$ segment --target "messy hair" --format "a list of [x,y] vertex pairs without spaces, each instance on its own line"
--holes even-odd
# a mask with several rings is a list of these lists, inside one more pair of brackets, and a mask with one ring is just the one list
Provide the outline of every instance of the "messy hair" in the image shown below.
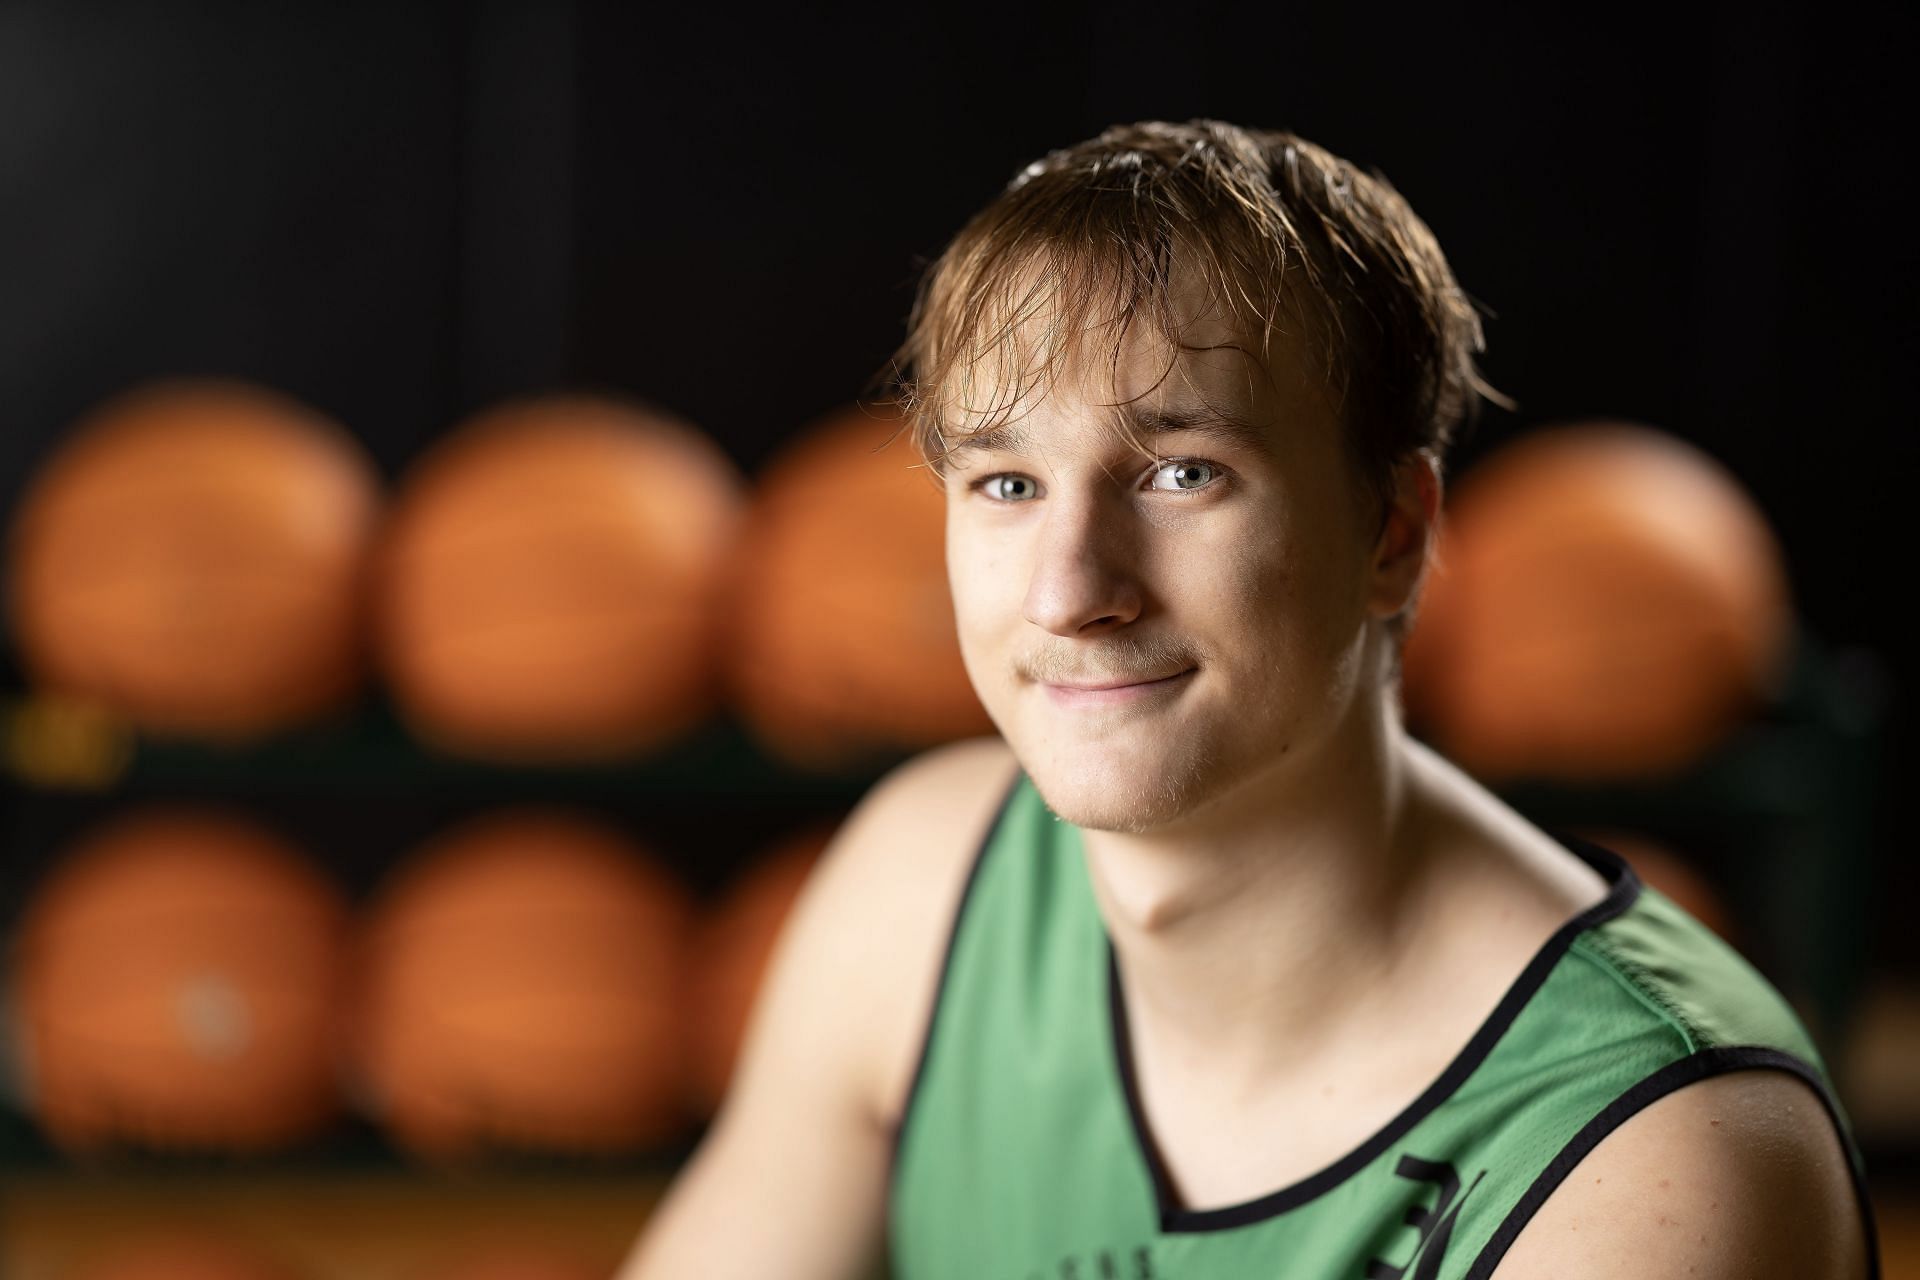
[[1457,283],[1431,231],[1388,182],[1288,132],[1255,130],[1205,119],[1121,125],[1031,163],[963,227],[922,278],[903,341],[883,376],[915,443],[936,474],[959,438],[999,425],[1037,389],[1036,404],[1069,365],[1087,368],[1093,355],[1115,370],[1133,323],[1154,325],[1171,353],[1189,351],[1171,295],[1175,264],[1197,272],[1205,293],[1256,346],[1263,371],[1275,340],[1308,339],[1342,421],[1357,488],[1384,529],[1399,462],[1424,449],[1441,461],[1481,395],[1498,400],[1473,363],[1484,347],[1479,315]]

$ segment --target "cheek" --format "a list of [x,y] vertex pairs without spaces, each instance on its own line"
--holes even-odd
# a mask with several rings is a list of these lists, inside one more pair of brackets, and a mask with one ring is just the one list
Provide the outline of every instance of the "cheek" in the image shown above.
[[1212,548],[1202,605],[1220,626],[1214,642],[1231,646],[1232,651],[1216,656],[1278,690],[1291,689],[1304,678],[1323,678],[1327,666],[1337,663],[1352,639],[1353,621],[1363,601],[1356,580],[1357,569],[1343,553],[1337,555],[1295,529],[1284,526],[1243,533]]
[[1311,566],[1304,563],[1298,537],[1282,518],[1270,517],[1267,521],[1243,523],[1214,539],[1208,554],[1205,585],[1209,594],[1227,613],[1256,628],[1273,626],[1276,620],[1295,614],[1304,579]]
[[948,581],[958,630],[964,648],[969,647],[969,638],[991,628],[996,615],[1003,611],[1007,575],[1001,571],[1003,556],[984,539],[957,530],[949,523],[946,558]]

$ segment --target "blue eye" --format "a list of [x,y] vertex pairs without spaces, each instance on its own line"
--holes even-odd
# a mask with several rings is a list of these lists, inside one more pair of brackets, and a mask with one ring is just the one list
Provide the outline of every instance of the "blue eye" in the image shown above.
[[[1205,487],[1215,479],[1217,469],[1210,463],[1198,460],[1177,460],[1162,463],[1154,474],[1155,482],[1151,487],[1160,490],[1189,491]],[[1171,476],[1172,484],[1157,483],[1162,476]]]
[[1014,473],[1004,473],[985,477],[975,485],[995,501],[1020,502],[1032,499],[1037,493],[1037,483],[1030,477]]
[[[1160,491],[1191,492],[1206,488],[1219,482],[1221,469],[1211,462],[1194,459],[1161,461],[1154,474],[1154,482],[1149,488]],[[1019,473],[994,473],[972,483],[971,488],[982,493],[990,500],[1001,503],[1022,503],[1035,500],[1040,492],[1035,478]]]

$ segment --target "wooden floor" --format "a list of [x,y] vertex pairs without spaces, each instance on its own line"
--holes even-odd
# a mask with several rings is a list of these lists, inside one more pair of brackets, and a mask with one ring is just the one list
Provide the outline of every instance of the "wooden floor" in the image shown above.
[[526,1271],[526,1276],[610,1276],[626,1254],[664,1184],[658,1179],[487,1180],[464,1183],[395,1175],[276,1176],[251,1182],[227,1176],[212,1179],[110,1180],[75,1175],[0,1180],[0,1275],[10,1280],[66,1280],[113,1249],[165,1233],[196,1232],[243,1241],[282,1261],[302,1280],[420,1280],[463,1256],[548,1255],[557,1261],[551,1269]]
[[[612,1276],[662,1188],[659,1181],[570,1180],[565,1182],[444,1184],[396,1175],[376,1177],[279,1178],[246,1186],[232,1180],[120,1183],[62,1177],[0,1183],[0,1274],[11,1280],[67,1280],[110,1249],[157,1233],[195,1227],[251,1242],[286,1262],[304,1280],[440,1280],[446,1264],[462,1255],[547,1254],[557,1261],[552,1270],[526,1270],[527,1278]],[[1920,1280],[1920,1188],[1876,1188],[1874,1198],[1881,1234],[1884,1280]]]
[[1906,1188],[1896,1191],[1885,1188],[1876,1188],[1873,1196],[1881,1243],[1884,1280],[1920,1280],[1920,1188]]

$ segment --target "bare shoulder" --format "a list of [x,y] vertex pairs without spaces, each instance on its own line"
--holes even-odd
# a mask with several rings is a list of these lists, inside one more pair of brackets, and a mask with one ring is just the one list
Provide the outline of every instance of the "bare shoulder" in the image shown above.
[[1856,1280],[1867,1275],[1867,1244],[1844,1149],[1822,1101],[1807,1082],[1785,1071],[1739,1070],[1685,1086],[1649,1105],[1607,1136],[1578,1164],[1523,1229],[1493,1274],[1495,1280],[1552,1275],[1587,1280],[1675,1276],[1706,1280],[1785,1280]]
[[622,1276],[635,1280],[696,1275],[825,1277],[871,1274],[882,1255],[892,1121],[884,1109],[917,1059],[918,1029],[930,1005],[952,912],[971,864],[969,855],[1013,775],[1012,759],[997,742],[971,742],[929,753],[897,769],[873,788],[843,825],[809,878],[781,932],[751,1015],[729,1093],[696,1152],[650,1220]]
[[875,784],[843,826],[806,893],[859,938],[859,962],[846,970],[856,982],[872,1041],[861,1046],[859,1085],[876,1123],[891,1128],[903,1109],[955,914],[979,846],[1018,768],[1011,752],[999,738],[979,738],[944,746],[905,762]]
[[908,857],[917,849],[952,855],[954,841],[971,852],[971,837],[981,832],[954,833],[953,824],[977,817],[983,823],[994,815],[1017,766],[1011,751],[998,737],[982,737],[949,744],[920,754],[895,768],[872,787],[851,816],[845,830],[847,850],[840,857],[863,861],[874,856],[872,846],[877,843],[887,846],[880,860],[895,866],[902,851],[892,847],[896,840],[909,839]]

